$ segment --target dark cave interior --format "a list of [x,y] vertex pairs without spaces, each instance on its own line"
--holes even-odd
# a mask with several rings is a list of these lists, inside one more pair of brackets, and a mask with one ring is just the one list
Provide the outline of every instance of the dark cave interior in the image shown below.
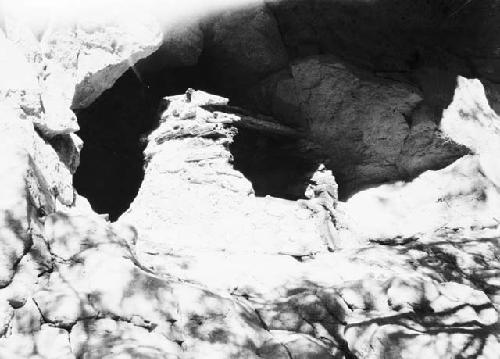
[[135,197],[144,175],[142,152],[145,146],[141,141],[141,135],[152,129],[155,125],[155,114],[152,110],[159,101],[158,96],[141,83],[133,71],[129,70],[117,81],[113,87],[105,92],[90,106],[76,113],[80,127],[78,134],[84,142],[79,166],[74,176],[74,186],[78,192],[89,200],[93,209],[98,213],[108,213],[111,220],[116,220],[119,215],[124,212]]
[[[78,134],[84,142],[80,164],[74,176],[74,185],[79,194],[87,198],[96,212],[109,214],[110,221],[114,221],[129,208],[130,204],[136,196],[144,177],[144,158],[143,154],[146,144],[144,138],[159,124],[158,108],[163,97],[186,92],[186,88],[208,89],[198,67],[191,68],[169,69],[152,73],[138,74],[136,69],[130,69],[118,79],[112,88],[106,91],[89,107],[77,112],[80,129]],[[318,165],[316,152],[297,139],[276,136],[240,127],[230,148],[235,168],[240,171],[252,182],[256,196],[264,196],[268,195],[293,200],[303,198],[310,177]]]
[[[114,221],[127,210],[137,194],[144,177],[144,158],[143,154],[146,144],[145,137],[158,125],[159,117],[158,111],[162,97],[184,93],[188,87],[210,91],[214,89],[208,85],[201,66],[178,68],[166,68],[159,71],[141,72],[137,70],[147,68],[151,58],[147,58],[121,76],[111,88],[107,90],[90,106],[76,113],[80,127],[78,134],[84,142],[79,166],[74,176],[74,185],[78,193],[87,198],[95,212],[109,215],[110,220]],[[248,129],[240,128],[230,148],[235,168],[243,173],[252,183],[257,196],[269,195],[293,200],[303,198],[308,179],[317,167],[316,153],[296,139],[282,138]]]
[[180,69],[167,69],[154,73],[140,73],[135,69],[130,69],[116,81],[113,87],[104,92],[97,100],[88,107],[76,113],[80,127],[78,134],[84,142],[80,164],[74,176],[74,185],[79,194],[87,198],[97,213],[108,213],[110,220],[114,221],[125,211],[136,196],[144,176],[144,162],[143,151],[146,145],[144,139],[158,124],[158,110],[162,97],[185,92],[187,87],[204,88],[197,68],[182,68]]
[[[485,57],[498,40],[481,32],[491,1],[406,1],[398,2],[387,0],[372,1],[317,0],[313,1],[292,1],[268,5],[276,19],[289,61],[311,56],[333,53],[347,63],[381,77],[408,83],[420,90],[426,103],[435,113],[438,122],[442,111],[452,100],[457,75],[481,77],[484,69],[471,58],[475,54]],[[80,165],[73,178],[76,191],[87,198],[96,212],[109,214],[111,221],[115,220],[125,211],[136,196],[144,176],[144,138],[158,123],[158,108],[162,97],[183,93],[190,87],[230,98],[231,104],[273,116],[279,121],[287,122],[268,105],[265,92],[261,98],[248,96],[247,90],[260,83],[269,73],[258,73],[259,63],[248,66],[259,55],[249,50],[254,44],[229,42],[230,50],[213,35],[213,28],[204,33],[204,47],[196,65],[184,67],[162,67],[162,55],[158,52],[141,61],[119,78],[115,84],[88,107],[76,113],[80,127],[78,134],[84,141]],[[252,181],[257,196],[269,195],[290,199],[302,198],[308,178],[318,164],[316,155],[301,151],[303,144],[294,140],[262,135],[250,130],[241,129],[230,149],[234,158],[234,166]],[[240,36],[249,30],[243,21],[231,26],[231,36]],[[339,182],[339,193],[345,198],[349,193],[343,193],[344,186]],[[336,179],[342,183],[342,174]],[[498,28],[489,23],[489,28]]]
[[256,196],[261,197],[270,196],[292,200],[305,199],[305,191],[312,175],[317,168],[321,158],[316,148],[308,146],[309,143],[297,139],[280,136],[274,136],[257,131],[243,128],[239,128],[230,149],[233,159],[234,168],[242,173],[252,184]]

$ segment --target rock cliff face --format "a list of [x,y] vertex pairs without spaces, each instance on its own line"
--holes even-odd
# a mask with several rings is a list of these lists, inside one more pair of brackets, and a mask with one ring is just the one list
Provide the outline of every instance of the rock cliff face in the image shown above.
[[139,3],[95,3],[58,13],[55,8],[20,7],[6,1],[0,9],[0,350],[0,358],[472,358],[497,358],[500,351],[500,189],[500,121],[498,1],[346,1],[342,0],[266,1],[186,7],[151,0]]

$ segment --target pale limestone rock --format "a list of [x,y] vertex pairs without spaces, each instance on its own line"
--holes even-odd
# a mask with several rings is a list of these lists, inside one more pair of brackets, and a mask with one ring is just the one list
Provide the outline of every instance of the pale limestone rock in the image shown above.
[[20,49],[13,42],[6,38],[0,32],[0,47],[3,51],[0,55],[0,79],[2,80],[0,84],[0,102],[15,110],[18,116],[27,119],[34,120],[42,115],[43,109],[40,98],[41,92],[36,75],[36,68],[26,60],[24,55]]
[[[3,16],[4,20],[5,36],[11,41],[16,44],[17,48],[22,51],[27,61],[39,70],[41,66],[41,58],[39,38],[45,30],[46,24],[46,19],[41,19],[41,28],[36,28],[38,27],[25,11],[22,16],[11,9],[4,9]],[[40,13],[39,12],[38,16],[42,18],[48,15]]]
[[[57,263],[56,270],[50,274],[48,282],[35,294],[34,299],[44,319],[54,325],[64,327],[76,324],[71,331],[73,353],[84,352],[91,357],[99,357],[120,351],[135,345],[137,356],[144,346],[155,347],[154,352],[164,357],[181,350],[189,357],[195,358],[203,353],[209,357],[240,355],[257,358],[256,349],[261,353],[270,352],[269,358],[286,357],[284,350],[270,335],[259,326],[257,317],[250,311],[230,299],[227,294],[223,296],[197,285],[180,282],[167,273],[155,273],[138,261],[132,249],[121,237],[117,237],[112,227],[97,216],[93,221],[86,221],[83,216],[66,218],[59,214],[51,216],[51,224],[47,226],[47,238],[51,238],[49,246]],[[103,335],[104,328],[115,328],[111,332],[117,334],[112,341],[115,345],[111,348]]]
[[65,134],[74,132],[79,129],[75,116],[70,108],[71,101],[74,90],[74,73],[73,69],[76,65],[76,56],[79,44],[76,39],[76,34],[74,28],[71,24],[60,21],[57,22],[51,19],[39,42],[32,51],[36,51],[40,57],[37,76],[41,89],[40,97],[43,105],[43,115],[35,120],[36,125],[46,136],[51,137],[58,134]]
[[[20,116],[30,118],[44,134],[50,136],[56,134],[69,133],[78,130],[75,116],[69,108],[68,96],[74,91],[74,84],[71,80],[71,74],[66,71],[66,67],[61,66],[65,57],[55,57],[52,53],[52,48],[43,41],[41,46],[31,33],[27,25],[9,18],[13,24],[7,27],[8,40],[3,40],[17,45],[15,49],[6,48],[5,54],[11,54],[8,56],[17,56],[11,58],[12,63],[3,63],[2,67],[7,73],[1,76],[8,81],[3,83],[11,92],[18,88],[17,104],[23,112]],[[26,79],[30,84],[21,84],[17,86],[10,84],[9,78]],[[67,39],[64,45],[69,51],[76,45]],[[9,46],[6,42],[1,46]]]
[[334,352],[320,341],[312,336],[301,334],[291,333],[287,331],[283,331],[273,330],[272,333],[281,343],[283,343],[294,358],[301,359],[332,359],[341,354],[337,351]]
[[35,121],[36,126],[45,136],[50,137],[57,135],[73,133],[79,130],[79,128],[76,117],[69,107],[73,90],[74,86],[74,81],[72,77],[67,74],[66,69],[60,67],[59,64],[56,64],[47,66],[45,71],[42,75],[41,88],[41,98],[44,110],[44,115],[39,119]]
[[[35,133],[26,113],[39,117],[36,105],[16,106],[27,98],[24,93],[6,105],[15,109],[1,118],[2,126],[2,204],[13,210],[22,227],[12,230],[10,216],[1,227],[3,253],[8,259],[20,260],[15,276],[10,265],[1,274],[5,289],[0,290],[0,334],[0,357],[21,358],[37,356],[71,358],[82,355],[91,358],[115,357],[252,358],[330,358],[355,354],[360,358],[424,358],[468,355],[495,359],[499,351],[497,297],[490,295],[498,269],[498,233],[451,232],[441,237],[435,230],[443,226],[492,226],[498,222],[499,195],[490,180],[496,166],[485,170],[483,150],[476,156],[468,156],[442,171],[427,172],[411,183],[390,185],[359,194],[346,204],[337,204],[337,186],[331,173],[321,166],[311,177],[305,202],[254,197],[251,182],[234,168],[227,147],[238,127],[257,119],[203,110],[199,105],[228,104],[226,99],[191,90],[187,95],[172,97],[158,129],[149,136],[147,175],[137,199],[118,224],[111,225],[91,211],[88,202],[72,193],[71,176],[77,166],[80,143],[72,133],[69,103],[49,109],[46,136],[54,136],[49,142]],[[412,141],[400,141],[403,137],[434,132],[435,128],[425,120],[408,131],[401,114],[385,116],[394,99],[397,109],[405,112],[420,100],[410,90],[394,83],[360,89],[365,82],[338,65],[327,64],[345,90],[354,89],[381,121],[373,125],[362,108],[354,108],[366,121],[367,141],[380,140],[381,152],[371,157],[398,165],[400,148],[412,147]],[[89,48],[81,65],[98,64],[86,72],[78,101],[83,106],[107,86],[127,67],[117,44],[109,43],[106,31],[82,26],[84,42]],[[52,58],[42,91],[48,93],[58,86],[73,89],[75,65],[73,29],[52,27],[42,40],[46,55]],[[403,239],[384,247],[365,240],[350,248],[328,244],[340,206],[364,239]],[[321,91],[310,96],[320,107],[332,105],[341,117],[353,118],[352,109],[322,95],[322,78],[301,73],[302,91],[313,91],[319,80]],[[21,259],[29,211],[32,231],[47,248],[40,262],[33,248]],[[395,143],[378,135],[396,128]],[[31,207],[27,202],[24,180],[28,179]],[[330,109],[320,114],[326,129]],[[139,42],[151,44],[152,32]],[[21,34],[15,42],[30,45]],[[404,170],[419,169],[418,161]],[[428,237],[417,236],[422,231],[432,232]],[[34,231],[45,221],[43,232]],[[283,88],[296,88],[288,81]],[[48,103],[54,92],[44,97]],[[100,49],[89,49],[97,42]],[[336,85],[327,81],[326,89]],[[43,130],[43,121],[35,123]]]
[[[499,349],[498,340],[493,337],[481,338],[476,341],[472,339],[474,335],[461,334],[460,332],[448,334],[444,333],[431,334],[421,333],[390,324],[381,327],[374,324],[361,331],[357,331],[353,329],[348,330],[346,334],[352,341],[355,345],[353,352],[357,357],[370,359],[384,357],[398,359],[423,359],[431,357],[448,358],[455,358],[461,355],[475,355],[480,352],[482,358],[493,359],[498,355],[494,352]],[[472,340],[472,345],[468,343]]]
[[0,321],[0,336],[4,336],[8,333],[10,325],[14,315],[14,311],[12,307],[11,308],[7,301],[1,300],[0,305],[1,310]]
[[409,238],[420,233],[429,233],[441,227],[486,227],[498,225],[500,196],[496,177],[498,173],[495,147],[499,144],[498,132],[498,117],[489,106],[480,81],[459,78],[453,102],[444,112],[440,130],[450,139],[469,148],[475,155],[465,156],[442,170],[425,172],[414,180],[408,183],[399,182],[394,184],[388,184],[358,193],[347,201],[344,209],[348,216],[357,224],[353,225],[365,236],[371,238],[392,238],[396,237]]
[[49,270],[52,266],[52,259],[48,254],[47,249],[43,254],[37,247],[38,244],[32,247],[29,253],[26,254],[16,268],[16,273],[9,286],[2,290],[1,296],[12,308],[16,310],[16,320],[21,322],[22,328],[18,328],[22,331],[27,330],[28,323],[24,323],[20,313],[25,312],[24,307],[26,306],[29,313],[25,313],[28,317],[32,317],[31,309],[33,304],[31,298],[36,291],[45,283],[45,278],[40,278],[39,274]]
[[498,187],[500,187],[500,170],[498,164],[497,155],[500,150],[500,118],[490,106],[484,90],[483,86],[479,80],[467,79],[459,76],[453,101],[448,108],[444,111],[441,126],[443,132],[453,140],[469,148],[475,153],[479,155],[479,161],[482,170],[489,179]]
[[144,328],[135,326],[131,323],[117,321],[110,319],[102,319],[94,321],[84,321],[78,322],[72,330],[70,335],[71,351],[77,355],[85,355],[85,357],[90,359],[107,358],[160,358],[171,359],[178,358],[182,355],[182,350],[180,346],[172,342],[166,341],[162,335],[153,331],[151,332]]
[[66,210],[48,215],[44,222],[44,230],[43,237],[50,249],[51,254],[55,255],[59,259],[66,260],[70,260],[74,257],[78,257],[83,251],[102,245],[114,244],[127,249],[121,254],[125,255],[129,254],[127,248],[132,248],[135,243],[137,234],[133,227],[116,224],[112,224],[90,210],[83,211],[78,211]]
[[30,138],[30,124],[17,118],[17,114],[13,111],[0,105],[0,147],[1,159],[0,164],[1,168],[0,207],[1,222],[0,227],[0,258],[0,287],[4,287],[10,283],[14,274],[14,268],[22,256],[27,244],[28,215],[27,211],[28,205],[25,178],[29,168]]
[[[244,203],[253,197],[249,183],[229,167],[212,177],[215,182],[207,182],[204,178],[221,164],[228,166],[228,153],[216,145],[218,141],[225,142],[231,139],[230,127],[245,119],[235,115],[213,114],[190,103],[185,95],[170,98],[160,126],[150,136],[146,153],[148,160],[144,185],[131,208],[119,221],[132,223],[138,227],[137,256],[139,262],[148,264],[151,270],[202,283],[221,292],[230,292],[233,298],[256,310],[277,341],[295,355],[316,355],[327,358],[340,353],[352,352],[366,359],[375,353],[409,353],[424,342],[442,349],[446,343],[453,342],[455,354],[466,347],[465,336],[448,334],[444,328],[435,335],[422,335],[397,344],[384,340],[391,333],[405,331],[408,324],[419,330],[435,322],[438,327],[473,325],[473,331],[494,324],[498,315],[490,300],[468,285],[463,285],[465,295],[449,301],[443,299],[450,290],[448,285],[439,282],[458,277],[473,284],[473,279],[453,268],[455,261],[461,263],[469,260],[464,249],[457,249],[457,253],[445,255],[432,245],[437,239],[429,235],[426,246],[416,246],[406,252],[399,247],[385,248],[362,241],[364,248],[343,249],[339,246],[334,254],[323,249],[315,253],[307,247],[302,252],[291,250],[279,242],[279,234],[266,241],[239,240],[246,237],[240,221],[231,242],[221,243],[221,236],[234,229],[224,222],[225,232],[216,232],[211,227],[216,219],[213,212],[224,214],[224,218],[236,218],[234,203]],[[448,169],[426,173],[412,183],[395,185],[392,208],[404,197],[410,209],[388,214],[383,200],[379,208],[372,208],[360,201],[358,209],[374,217],[371,229],[365,219],[354,212],[351,203],[337,205],[350,217],[360,221],[355,227],[367,238],[399,236],[411,239],[412,231],[421,228],[433,231],[451,218],[459,223],[463,221],[454,211],[472,212],[484,198],[477,195],[476,190],[491,190],[491,183],[479,175],[477,158],[469,155]],[[313,212],[321,208],[332,215],[327,222],[332,222],[338,212],[336,205],[336,186],[329,173],[321,168],[312,176],[305,208]],[[244,207],[248,217],[255,217],[268,226],[259,235],[267,233],[284,224],[290,228],[297,228],[297,220],[287,223],[281,216],[278,224],[258,215],[263,212],[282,214],[274,208],[280,200],[272,198],[254,198],[267,206]],[[422,201],[422,214],[438,213],[436,222],[422,223],[422,218],[411,218]],[[478,212],[471,225],[483,222],[487,212],[498,208],[491,203]],[[487,328],[485,352],[495,350],[495,338]],[[232,202],[221,201],[221,193],[230,187]],[[485,247],[473,254],[485,259],[492,247]],[[211,201],[217,196],[219,202],[208,210],[199,211]],[[186,201],[197,186],[202,186],[204,191],[196,191],[192,200]],[[160,183],[169,183],[176,191],[159,184],[164,175],[169,177]],[[191,236],[188,232],[201,225],[203,230]],[[383,339],[382,344],[373,344],[372,335]],[[184,181],[193,183],[180,194]],[[424,198],[418,188],[425,188],[430,193]],[[222,181],[227,173],[234,173],[233,179]],[[409,191],[400,196],[397,191],[407,186]],[[208,188],[222,184],[226,185],[213,192]],[[394,216],[394,222],[383,221],[384,216]],[[231,214],[222,211],[230,202]],[[460,182],[454,183],[457,173],[462,173]],[[206,164],[200,169],[191,164]],[[384,317],[395,319],[385,324]],[[402,222],[400,213],[408,213]],[[391,233],[375,232],[381,228]],[[432,307],[438,314],[427,312]],[[163,221],[169,226],[159,227]]]
[[404,278],[406,279],[397,278],[392,281],[387,291],[389,306],[395,310],[399,310],[403,309],[410,310],[413,308],[420,309],[420,306],[430,305],[429,303],[433,302],[439,295],[439,290],[437,287],[436,283],[429,281],[422,281],[421,278]]
[[496,225],[499,214],[500,195],[489,179],[481,173],[477,156],[468,155],[442,170],[425,172],[411,182],[397,182],[393,184],[385,184],[378,187],[359,192],[348,200],[342,207],[349,219],[353,222],[351,227],[367,238],[391,238],[400,237],[407,238],[424,233],[431,233],[441,227],[455,228],[484,227]]
[[[445,267],[453,263],[453,259],[448,263],[444,261],[434,267],[429,256],[434,256],[431,251],[427,253],[416,245],[415,252],[424,251],[422,258],[427,257],[429,264],[422,260],[418,266],[411,262],[418,260],[416,254],[409,250],[405,251],[372,248],[364,251],[363,262],[370,263],[371,267],[386,266],[386,270],[373,273],[378,276],[378,283],[374,289],[365,285],[366,278],[357,283],[353,283],[352,287],[358,296],[365,299],[364,308],[359,305],[347,316],[344,334],[352,352],[362,358],[377,358],[386,355],[392,358],[424,358],[434,351],[445,358],[452,358],[464,352],[479,353],[486,356],[498,349],[498,343],[495,337],[495,330],[498,314],[490,300],[484,293],[462,284],[448,282],[440,283],[434,280]],[[387,301],[390,307],[383,308],[379,305],[366,306],[366,295],[376,293],[368,302],[378,299],[381,303]],[[469,347],[467,343],[469,338],[476,338],[478,345]],[[342,296],[352,309],[351,298],[343,291]],[[383,289],[378,294],[375,288]],[[468,328],[465,332],[457,328]],[[479,343],[485,343],[484,349]]]
[[[429,298],[430,307],[437,313],[450,311],[449,318],[441,319],[443,325],[453,325],[457,326],[461,323],[475,322],[485,326],[489,326],[494,325],[498,322],[499,316],[493,305],[487,295],[481,291],[469,287],[465,285],[454,282],[446,282],[438,287],[440,295],[432,300]],[[464,307],[456,310],[457,303],[461,303]]]
[[70,334],[67,330],[51,326],[47,324],[43,324],[37,336],[36,345],[37,343],[37,350],[42,357],[64,359],[71,359],[76,357],[72,351],[70,341]]
[[[249,243],[255,252],[268,253],[306,254],[327,250],[327,243],[322,228],[327,210],[320,206],[316,212],[291,201],[275,198],[259,198],[254,196],[251,184],[242,174],[234,169],[231,163],[231,154],[227,148],[236,132],[231,122],[245,122],[245,118],[211,113],[197,106],[204,104],[211,104],[225,100],[198,92],[190,94],[191,102],[185,97],[167,97],[168,107],[162,116],[162,123],[149,137],[149,143],[145,153],[148,160],[144,182],[130,209],[123,217],[123,221],[134,224],[138,228],[139,236],[176,251],[185,252],[204,248],[216,251],[242,252],[248,250]],[[336,195],[334,181],[330,198]],[[166,189],[159,183],[171,183]],[[201,244],[198,238],[206,238]]]
[[[22,332],[14,333],[6,338],[0,338],[0,356],[7,358],[19,359],[28,358],[46,358],[69,359],[75,359],[74,355],[71,351],[69,339],[69,333],[64,329],[57,328],[47,324],[44,324],[35,331]],[[34,329],[30,323],[29,328]]]
[[[114,83],[127,69],[138,61],[154,52],[162,44],[162,33],[157,20],[140,7],[136,7],[128,12],[118,11],[104,11],[104,3],[102,8],[97,7],[96,13],[83,13],[77,19],[71,16],[48,16],[39,37],[35,37],[33,30],[23,18],[23,14],[15,7],[9,6],[6,11],[6,35],[11,42],[16,44],[19,50],[34,71],[33,79],[37,82],[37,92],[29,96],[28,112],[37,112],[33,119],[37,127],[48,137],[75,132],[79,129],[75,116],[71,109],[83,108],[93,102],[102,92],[111,87]],[[7,63],[2,68],[11,70]]]
[[162,43],[162,34],[158,22],[139,9],[135,9],[139,12],[131,13],[124,13],[122,17],[119,13],[114,13],[117,17],[113,19],[111,14],[104,15],[97,19],[81,19],[77,28],[77,39],[79,44],[78,53],[75,54],[77,63],[76,74],[76,85],[71,107],[75,109],[86,107],[96,99],[102,92],[111,87],[118,78],[131,66],[141,59],[146,57],[159,48]]
[[64,204],[69,206],[73,204],[74,200],[74,191],[72,183],[72,175],[70,169],[66,165],[61,162],[60,157],[53,147],[47,141],[40,137],[37,133],[33,131],[33,138],[34,144],[33,153],[31,156],[32,166],[36,168],[34,173],[38,180],[42,185],[55,199]]
[[16,310],[13,320],[12,327],[12,335],[32,335],[40,331],[42,326],[42,318],[40,314],[39,310],[34,301],[30,299],[20,308]]

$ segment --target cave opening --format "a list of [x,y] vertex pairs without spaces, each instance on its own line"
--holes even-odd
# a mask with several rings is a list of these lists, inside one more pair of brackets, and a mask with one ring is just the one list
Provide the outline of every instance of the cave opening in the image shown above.
[[256,196],[261,197],[269,196],[292,200],[304,199],[309,180],[322,161],[317,149],[310,143],[301,139],[273,134],[246,128],[239,128],[238,132],[229,148],[232,155],[234,168],[239,171],[251,182]]
[[[126,72],[90,106],[76,113],[80,127],[78,134],[84,142],[79,166],[74,176],[74,185],[78,193],[86,197],[97,213],[108,214],[111,221],[115,221],[127,210],[137,194],[144,178],[144,149],[147,144],[144,138],[158,125],[160,104],[163,97],[183,93],[190,87],[229,97],[231,102],[248,109],[255,110],[251,104],[232,99],[241,99],[238,89],[234,91],[222,91],[212,79],[208,79],[206,74],[213,76],[203,55],[199,64],[194,66],[160,69],[149,66],[154,54]],[[230,149],[235,169],[241,172],[252,184],[256,196],[270,196],[292,200],[305,198],[305,192],[312,174],[327,156],[319,153],[323,151],[314,145],[305,130],[302,138],[287,137],[246,128],[239,128]],[[357,191],[396,179],[374,180],[369,183],[354,183],[341,165],[326,166],[331,169],[339,185],[339,197],[344,200]],[[435,91],[436,87],[432,86],[426,91],[433,93],[436,100],[428,103],[439,108],[437,114],[450,99],[454,87],[451,80],[443,91]],[[354,161],[354,155],[347,152],[342,154],[348,162]]]
[[[78,134],[84,141],[80,165],[74,177],[75,189],[88,199],[96,212],[109,214],[111,220],[115,220],[125,211],[136,196],[144,176],[144,138],[158,123],[158,110],[162,97],[184,93],[189,87],[230,98],[232,104],[263,114],[304,133],[304,137],[319,143],[321,137],[328,138],[320,144],[332,163],[326,167],[332,171],[339,184],[339,194],[342,200],[367,187],[397,180],[408,180],[429,169],[440,169],[467,152],[442,142],[437,134],[442,111],[452,102],[457,75],[481,78],[488,69],[475,60],[479,27],[488,8],[478,2],[465,2],[468,6],[448,7],[454,1],[424,2],[380,2],[315,1],[313,7],[308,0],[270,4],[265,11],[247,9],[249,16],[238,14],[214,18],[213,23],[205,22],[200,30],[201,46],[195,41],[179,51],[182,60],[192,64],[165,68],[167,45],[130,69],[92,104],[77,113],[80,130]],[[368,109],[358,108],[351,121],[338,126],[337,134],[331,138],[331,126],[317,122],[322,108],[330,105],[324,93],[310,94],[309,77],[320,79],[329,74],[320,72],[313,76],[304,76],[303,83],[297,82],[297,64],[306,59],[327,55],[374,78],[373,83],[389,82],[410,85],[424,100],[412,111],[405,112],[399,128],[388,126],[389,133],[356,127],[356,121],[371,114]],[[308,178],[317,167],[319,157],[305,150],[302,140],[274,136],[242,128],[230,148],[236,169],[242,172],[252,183],[257,196],[269,195],[289,199],[303,198]],[[342,102],[352,104],[338,113],[337,118],[354,113],[363,89]],[[481,47],[485,51],[497,43],[491,37],[481,37]],[[401,138],[402,146],[395,146],[386,140],[397,135]],[[336,87],[326,82],[322,88],[328,92]],[[376,109],[380,107],[369,99],[365,102]],[[394,116],[388,108],[386,117]],[[328,120],[336,117],[328,113]],[[379,140],[380,146],[371,146]]]
[[[124,73],[116,82],[88,107],[76,112],[80,128],[78,134],[84,142],[80,158],[80,164],[74,176],[74,186],[78,193],[88,199],[94,211],[101,214],[108,214],[111,221],[117,220],[128,208],[137,195],[144,177],[144,157],[143,152],[147,144],[146,138],[159,124],[159,108],[164,97],[184,93],[188,87],[214,92],[213,88],[203,75],[204,65],[188,67],[171,68],[149,71],[148,65],[152,58],[148,58]],[[305,198],[305,193],[310,178],[319,165],[318,149],[305,139],[292,136],[285,136],[242,127],[238,131],[229,147],[235,169],[241,172],[252,184],[256,196],[261,197],[270,196],[293,200]]]
[[76,112],[80,129],[77,133],[84,142],[79,166],[74,176],[74,186],[78,193],[88,199],[94,211],[101,214],[108,214],[110,220],[114,221],[127,210],[137,194],[144,177],[144,159],[143,154],[146,144],[145,137],[158,125],[159,117],[158,110],[163,97],[185,92],[188,87],[204,88],[203,78],[198,67],[166,68],[154,71],[148,71],[148,61],[155,57],[154,53],[125,72],[112,87],[101,94],[99,98],[86,108]]

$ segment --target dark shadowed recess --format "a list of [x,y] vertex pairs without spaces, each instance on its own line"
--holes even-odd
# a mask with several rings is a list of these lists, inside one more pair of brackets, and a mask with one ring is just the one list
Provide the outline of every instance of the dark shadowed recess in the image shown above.
[[[499,0],[290,0],[267,2],[268,9],[274,18],[287,58],[291,62],[315,55],[334,55],[344,62],[378,76],[409,83],[421,91],[425,105],[435,112],[437,123],[442,111],[452,100],[457,75],[486,79],[494,83],[500,83],[500,58],[495,52],[500,46]],[[290,114],[296,110],[274,103],[268,90],[274,86],[273,75],[290,76],[287,60],[273,60],[274,50],[262,53],[253,48],[262,38],[253,38],[249,26],[259,26],[258,22],[236,21],[225,27],[223,22],[212,28],[209,23],[204,25],[204,46],[196,67],[165,68],[160,54],[155,53],[124,74],[113,87],[104,93],[89,107],[77,113],[81,136],[85,144],[81,156],[81,164],[75,176],[75,186],[78,192],[88,198],[95,211],[108,214],[113,221],[126,210],[136,195],[144,176],[142,152],[146,144],[141,139],[157,125],[159,100],[164,96],[183,93],[190,87],[229,97],[232,103],[273,117],[279,121],[301,129],[307,128],[307,120],[298,115],[299,120],[289,121]],[[303,179],[316,162],[291,154],[299,145],[280,139],[258,135],[249,131],[240,131],[231,150],[235,159],[235,166],[252,181],[257,195],[269,194],[286,198],[300,198],[305,185]],[[332,168],[343,193],[343,168]],[[375,183],[369,179],[348,191],[353,194],[361,188]],[[269,67],[269,63],[282,64],[282,68]],[[441,164],[432,163],[432,168],[437,169]],[[412,118],[408,118],[408,124],[412,127]],[[347,152],[341,158],[351,158]],[[221,29],[228,31],[221,36]]]
[[239,127],[238,132],[229,148],[232,155],[234,168],[244,174],[247,179],[251,182],[256,196],[263,197],[269,195],[275,197],[293,200],[305,198],[305,193],[309,180],[321,161],[317,148],[313,147],[311,143],[299,139],[263,133],[264,132]]
[[[433,114],[429,118],[438,125],[442,112],[452,101],[458,75],[485,80],[495,83],[500,82],[500,58],[497,53],[500,43],[500,0],[286,0],[266,2],[275,21],[290,64],[310,56],[331,55],[352,67],[380,78],[403,82],[415,87],[423,97],[420,107]],[[236,23],[228,20],[229,26],[220,21],[214,31],[216,36],[209,32],[204,38],[205,46],[198,63],[206,70],[207,82],[215,93],[230,97],[232,102],[251,110],[271,116],[283,123],[300,128],[307,128],[309,120],[299,114],[292,120],[300,110],[299,103],[292,109],[293,101],[284,105],[274,97],[279,79],[293,77],[288,66],[278,69],[269,65],[277,63],[278,51],[273,51],[273,41],[267,51],[247,51],[245,47],[263,39],[253,34],[251,26],[256,26],[257,22],[243,21]],[[340,195],[344,199],[365,188],[391,181],[408,180],[429,169],[435,170],[445,167],[463,154],[452,151],[445,160],[430,155],[416,168],[407,173],[403,171],[392,176],[353,178],[352,165],[365,163],[370,159],[361,155],[357,157],[345,150],[332,160],[330,168],[338,181]],[[415,123],[413,114],[406,117],[410,129]],[[230,48],[224,47],[223,40],[232,43]]]
[[202,79],[196,68],[183,68],[181,69],[165,69],[151,73],[140,73],[135,69],[130,69],[116,82],[112,88],[104,92],[93,104],[77,113],[80,130],[78,134],[84,141],[80,165],[74,176],[74,184],[77,191],[88,199],[93,209],[98,213],[108,213],[111,221],[115,220],[125,211],[136,196],[144,175],[144,162],[143,151],[146,145],[145,138],[158,124],[158,108],[162,97],[185,92],[188,87],[203,88]]
[[[268,1],[267,5],[275,19],[289,60],[293,61],[310,56],[331,54],[352,65],[385,76],[409,82],[421,89],[433,105],[439,107],[446,106],[453,95],[454,78],[458,75],[482,78],[500,82],[500,59],[496,51],[500,46],[500,0],[284,0],[280,1]],[[223,95],[231,93],[240,100],[246,98],[245,89],[257,83],[270,73],[257,71],[268,69],[269,54],[262,54],[262,67],[254,63],[260,59],[254,53],[241,51],[241,58],[230,56],[216,39],[206,36],[205,41],[208,45],[199,61],[208,63],[207,68],[217,69],[206,73],[214,88]],[[242,23],[228,28],[233,37],[242,40],[232,42],[237,45],[245,43],[245,35],[253,24]],[[438,73],[443,83],[437,85],[434,75]],[[261,99],[252,104],[262,110]],[[438,86],[439,95],[434,95],[434,88]],[[245,61],[245,56],[253,61]]]

